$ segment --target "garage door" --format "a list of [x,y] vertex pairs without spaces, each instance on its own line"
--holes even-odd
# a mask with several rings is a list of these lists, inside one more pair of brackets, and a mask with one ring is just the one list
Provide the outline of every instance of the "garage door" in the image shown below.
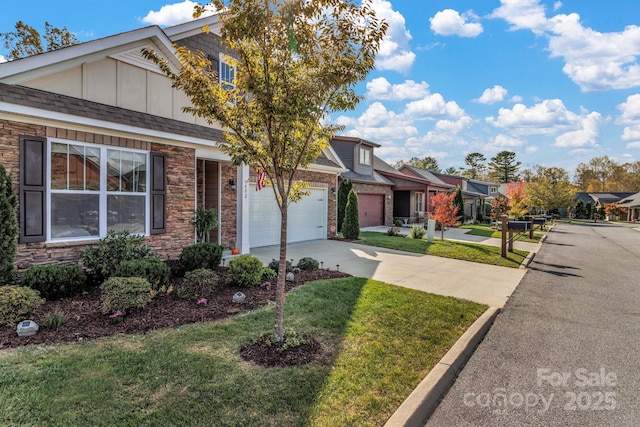
[[384,195],[372,194],[358,194],[359,217],[360,223],[360,227],[367,227],[384,225]]
[[[309,240],[326,239],[327,235],[327,212],[328,208],[327,195],[327,189],[310,189],[311,195],[304,197],[300,202],[289,204],[288,215],[287,239],[289,243]],[[271,187],[267,187],[260,191],[255,192],[255,184],[249,189],[250,203],[249,241],[251,247],[258,247],[280,244],[280,223],[281,219],[280,212]]]

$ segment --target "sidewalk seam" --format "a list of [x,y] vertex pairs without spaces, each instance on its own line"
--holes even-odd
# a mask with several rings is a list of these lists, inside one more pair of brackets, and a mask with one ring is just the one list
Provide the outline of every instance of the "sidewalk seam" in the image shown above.
[[500,307],[491,307],[480,316],[435,366],[399,407],[386,423],[385,427],[403,427],[423,426],[428,418],[437,407],[441,399],[445,396],[455,379],[484,337],[500,312]]

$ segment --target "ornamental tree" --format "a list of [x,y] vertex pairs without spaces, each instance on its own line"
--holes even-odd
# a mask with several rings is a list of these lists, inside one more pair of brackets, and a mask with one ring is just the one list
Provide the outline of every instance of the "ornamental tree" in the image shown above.
[[462,192],[461,186],[457,186],[455,192],[454,202],[453,202],[455,207],[457,208],[457,211],[462,223],[464,223],[466,219],[466,216],[464,210],[464,198]]
[[[286,264],[287,220],[288,205],[308,194],[308,184],[297,180],[297,172],[313,162],[329,144],[330,138],[343,127],[326,123],[328,113],[354,109],[362,97],[356,94],[354,86],[365,78],[375,65],[375,57],[388,25],[376,17],[369,0],[358,5],[352,0],[212,0],[222,24],[220,44],[232,54],[228,61],[235,70],[232,85],[220,85],[217,74],[204,54],[180,47],[175,50],[182,67],[174,73],[168,64],[151,51],[143,51],[144,55],[158,64],[174,85],[190,98],[192,105],[184,110],[226,128],[225,139],[217,145],[231,157],[234,163],[262,169],[270,182],[281,213],[280,252],[277,285],[274,334],[277,341],[282,341]],[[205,10],[205,6],[197,6],[194,16],[198,17]]]
[[447,193],[439,193],[431,198],[431,202],[434,208],[434,211],[431,217],[441,224],[441,240],[444,240],[444,231],[445,227],[456,225],[457,220],[458,208],[454,206],[455,193],[445,194]]
[[507,184],[505,193],[509,200],[509,215],[515,218],[520,218],[526,215],[529,211],[527,207],[528,199],[526,192],[526,184],[521,180]]
[[347,204],[345,210],[345,215],[343,225],[343,236],[347,239],[358,239],[360,231],[359,218],[358,196],[355,191],[351,189],[348,195],[348,199]]
[[337,200],[337,221],[338,231],[342,231],[343,221],[344,223],[345,211],[349,194],[353,187],[351,179],[341,179],[339,186]]

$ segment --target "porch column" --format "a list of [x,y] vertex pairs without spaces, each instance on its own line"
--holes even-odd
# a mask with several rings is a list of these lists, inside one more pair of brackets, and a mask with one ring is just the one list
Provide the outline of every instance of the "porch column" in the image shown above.
[[237,246],[241,254],[249,254],[249,207],[249,167],[244,164],[237,168],[237,222]]

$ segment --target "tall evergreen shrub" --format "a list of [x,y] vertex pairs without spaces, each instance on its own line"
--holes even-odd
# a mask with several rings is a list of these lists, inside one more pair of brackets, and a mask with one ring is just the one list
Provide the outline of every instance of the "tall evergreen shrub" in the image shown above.
[[17,252],[17,236],[19,231],[16,214],[17,206],[17,198],[13,189],[10,175],[6,173],[4,166],[0,163],[0,263],[0,285],[7,285],[15,283],[15,266],[14,259]]
[[359,220],[358,199],[357,195],[353,189],[351,189],[348,195],[348,201],[346,205],[345,212],[345,217],[342,232],[344,237],[348,239],[358,239],[360,230]]
[[454,200],[454,206],[458,208],[458,216],[461,217],[461,222],[464,223],[466,219],[465,211],[464,206],[464,200],[461,188],[459,185],[456,189],[456,194]]
[[350,179],[341,179],[338,192],[338,198],[337,202],[338,206],[338,214],[337,221],[338,231],[342,231],[342,227],[344,222],[345,212],[346,207],[349,193],[352,189],[353,185]]

